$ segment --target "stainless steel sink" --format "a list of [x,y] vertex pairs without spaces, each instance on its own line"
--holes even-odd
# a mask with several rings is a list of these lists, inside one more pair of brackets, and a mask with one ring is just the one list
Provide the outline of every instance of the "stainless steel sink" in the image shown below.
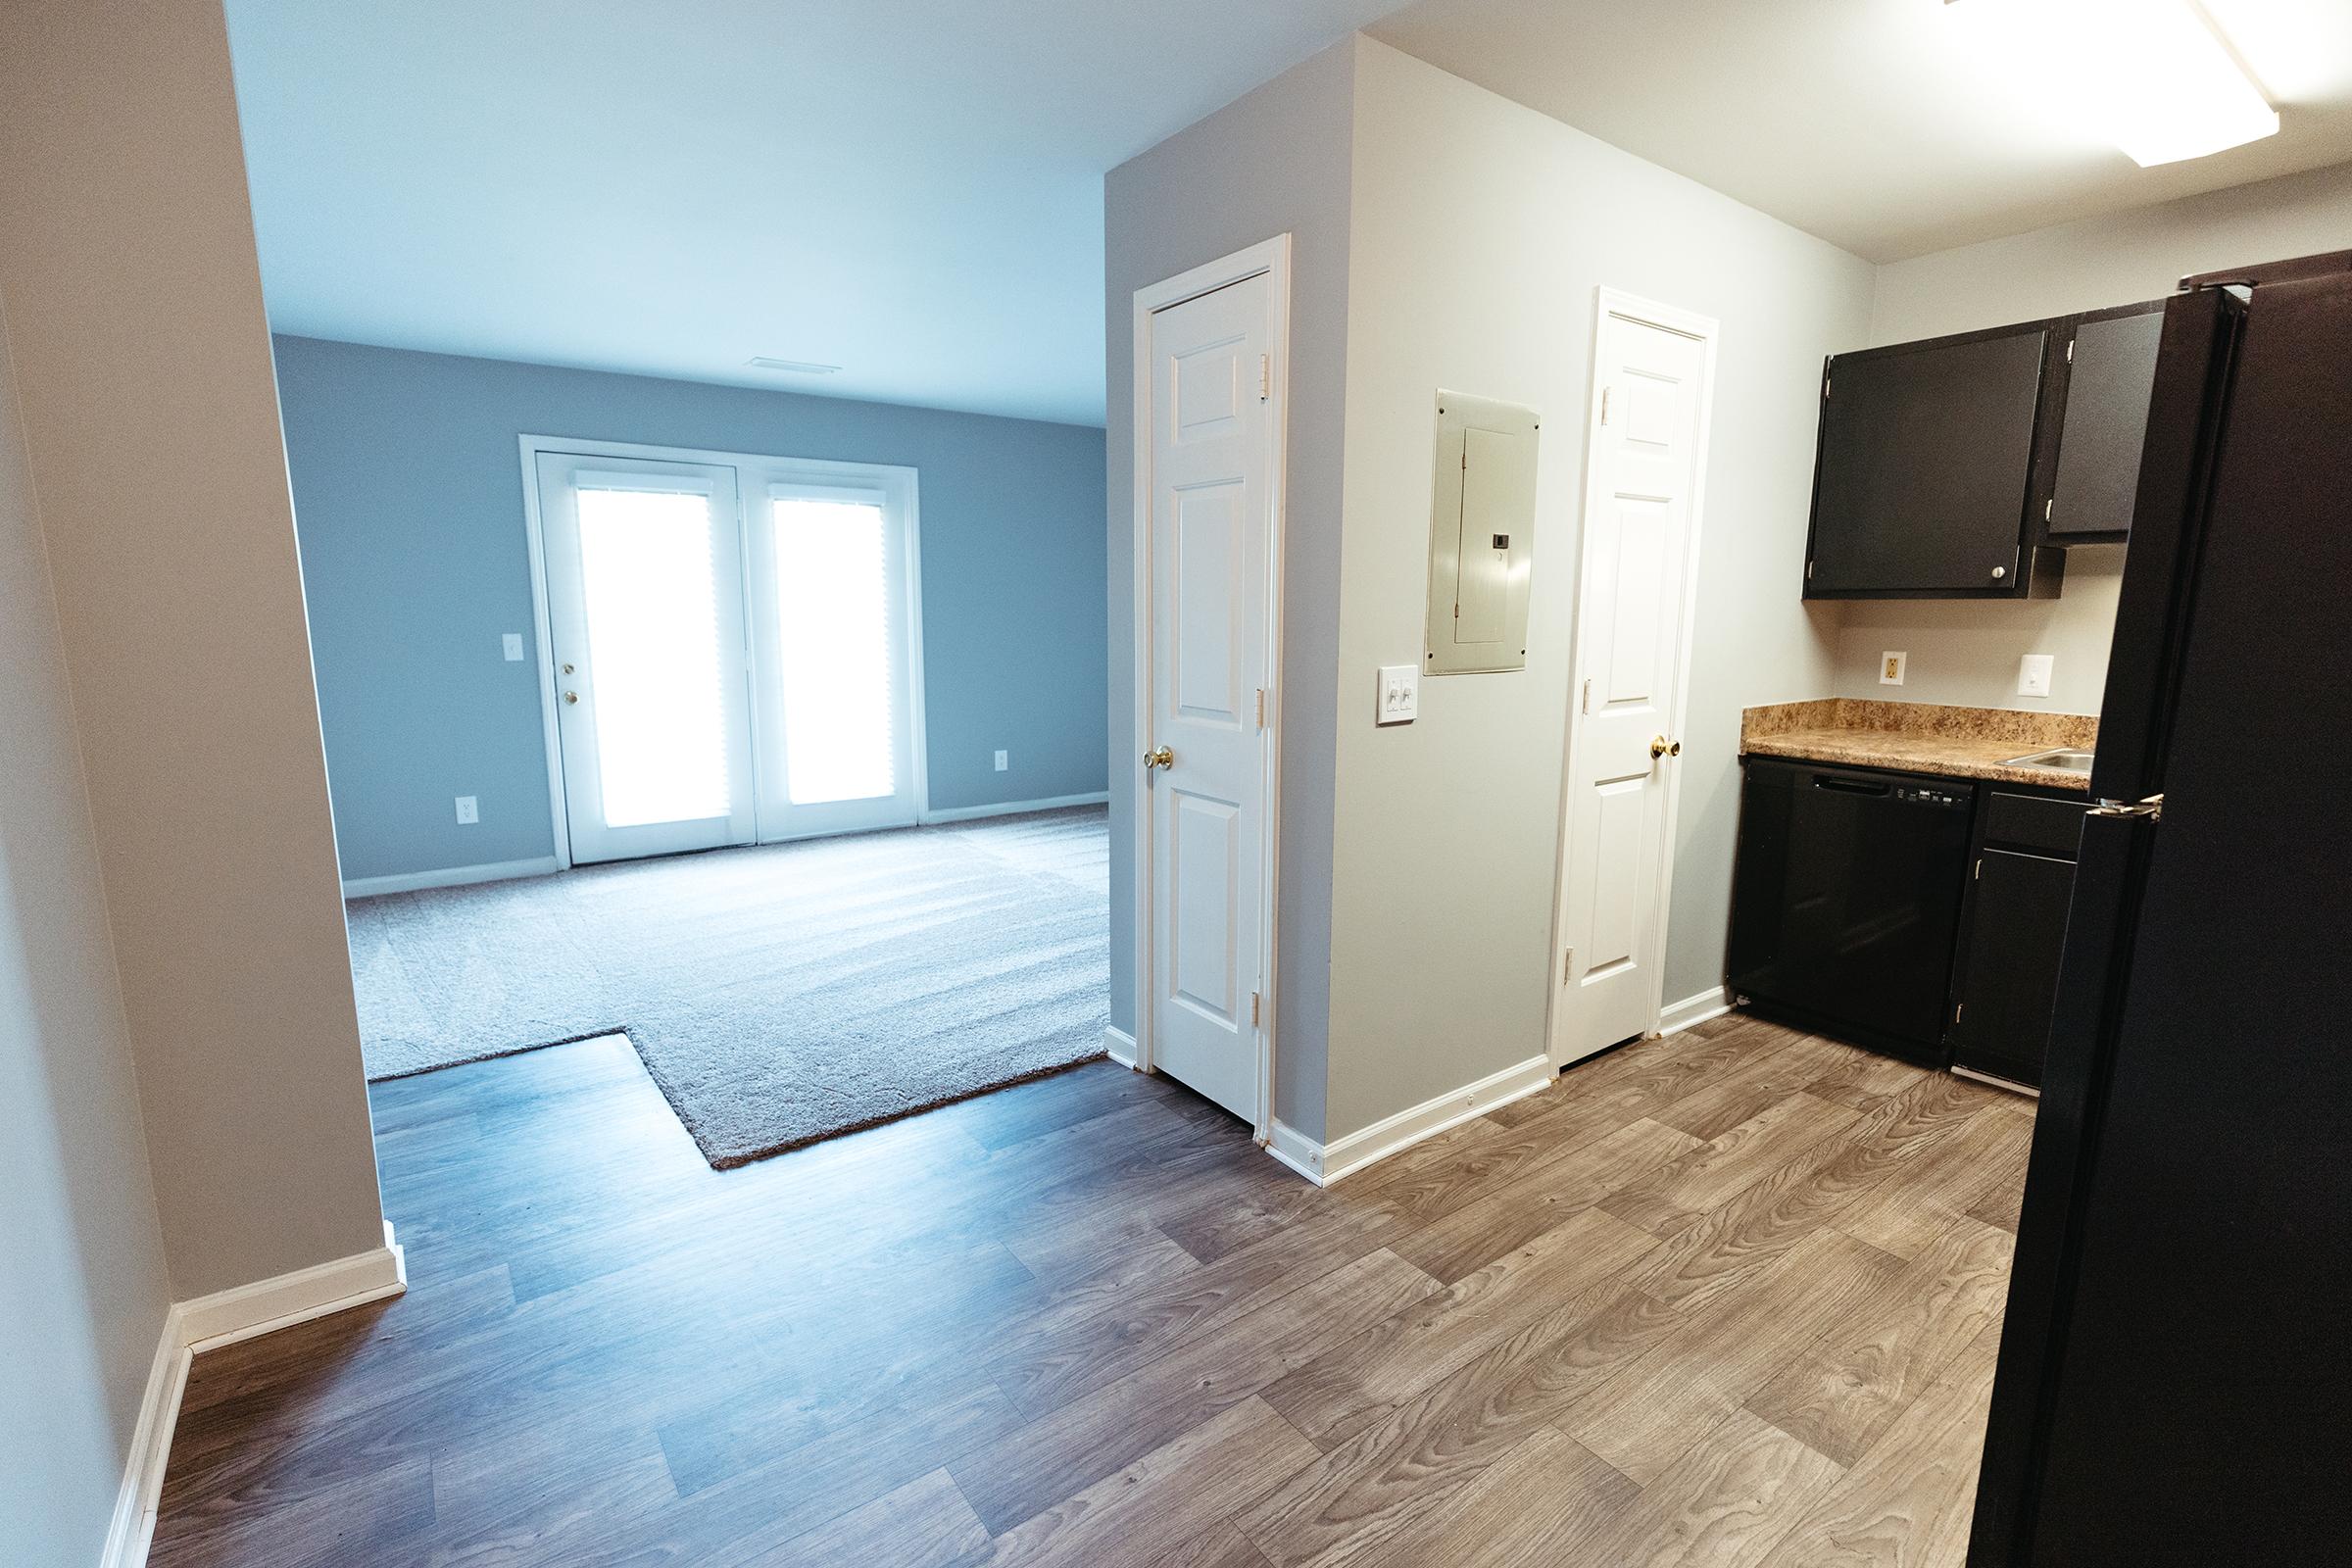
[[2002,765],[2032,766],[2054,770],[2087,774],[2091,770],[2094,755],[2091,751],[2060,748],[2005,760]]

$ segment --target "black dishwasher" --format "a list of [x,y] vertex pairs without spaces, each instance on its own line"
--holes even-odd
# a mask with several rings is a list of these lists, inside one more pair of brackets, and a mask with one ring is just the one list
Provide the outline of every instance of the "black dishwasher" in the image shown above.
[[1933,1065],[1944,1065],[1943,1024],[1968,859],[1975,786],[1942,778],[1751,758],[1743,787],[1728,973],[1730,991],[1792,1022]]

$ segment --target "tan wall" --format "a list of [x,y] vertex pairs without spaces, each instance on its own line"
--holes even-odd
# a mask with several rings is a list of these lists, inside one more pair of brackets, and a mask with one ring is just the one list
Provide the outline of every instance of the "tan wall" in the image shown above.
[[291,511],[222,15],[218,0],[34,0],[10,6],[0,22],[0,293],[8,300],[31,477],[39,497],[166,1250],[175,1295],[188,1298],[381,1246],[380,1216]]
[[0,1363],[0,1557],[26,1563],[95,1563],[108,1529],[143,1392],[171,1298],[43,538],[24,452],[3,307],[0,311],[0,1323],[21,1342]]

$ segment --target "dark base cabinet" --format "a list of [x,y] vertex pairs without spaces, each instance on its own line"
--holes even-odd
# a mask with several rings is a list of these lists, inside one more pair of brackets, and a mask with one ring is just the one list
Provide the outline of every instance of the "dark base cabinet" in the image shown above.
[[2031,793],[2005,786],[1987,789],[1981,808],[1952,991],[1953,1007],[1946,1039],[1956,1065],[2030,1086],[2038,1086],[2051,1021],[2085,801],[2082,795]]
[[2051,1020],[2086,798],[2082,794],[1758,758],[1746,762],[1727,969],[1727,989],[1755,1012],[1931,1066],[1954,1065],[2029,1087],[2038,1086]]

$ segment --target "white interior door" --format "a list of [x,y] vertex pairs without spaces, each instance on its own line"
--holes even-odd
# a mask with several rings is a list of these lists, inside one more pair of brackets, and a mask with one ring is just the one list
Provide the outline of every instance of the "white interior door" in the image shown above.
[[756,800],[744,602],[744,565],[735,470],[725,466],[547,452],[537,462],[564,796],[572,859],[587,862],[748,843],[754,838]]
[[1147,769],[1143,828],[1149,847],[1149,1019],[1151,1063],[1255,1124],[1260,1118],[1261,904],[1265,867],[1265,758],[1260,727],[1268,657],[1270,503],[1275,434],[1269,406],[1272,282],[1263,272],[1152,313],[1138,416],[1149,426],[1149,605],[1146,746],[1165,760]]
[[1671,832],[1708,403],[1714,323],[1604,295],[1599,318],[1567,776],[1559,922],[1564,949],[1552,1027],[1553,1059],[1566,1062],[1655,1028],[1659,1019],[1665,899],[1671,868]]
[[749,560],[760,784],[759,836],[762,842],[913,824],[919,815],[913,641],[912,473],[901,468],[836,472],[811,466],[745,470],[753,496]]

